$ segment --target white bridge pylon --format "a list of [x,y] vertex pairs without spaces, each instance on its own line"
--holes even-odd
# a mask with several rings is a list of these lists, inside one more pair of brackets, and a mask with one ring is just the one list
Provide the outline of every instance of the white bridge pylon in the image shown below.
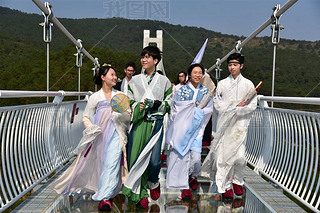
[[161,30],[157,30],[156,32],[156,36],[155,38],[151,38],[150,35],[150,30],[144,30],[143,44],[143,48],[150,45],[154,45],[158,47],[161,53],[161,60],[158,64],[156,68],[156,70],[158,70],[162,71],[165,76],[166,74],[164,69],[163,60],[163,31]]

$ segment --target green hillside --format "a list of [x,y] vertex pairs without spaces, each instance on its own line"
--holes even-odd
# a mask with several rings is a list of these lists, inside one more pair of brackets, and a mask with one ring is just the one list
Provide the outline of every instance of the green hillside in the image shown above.
[[[233,48],[236,41],[245,39],[245,37],[223,34],[201,28],[174,25],[159,21],[145,20],[130,20],[121,18],[101,19],[67,19],[61,18],[60,21],[74,37],[83,40],[83,44],[93,57],[98,57],[100,63],[107,62],[112,63],[118,72],[119,77],[123,77],[124,73],[122,71],[126,62],[132,60],[139,64],[139,55],[142,48],[143,30],[148,28],[151,32],[151,36],[155,36],[156,30],[163,30],[164,42],[164,57],[163,61],[167,75],[171,80],[175,80],[178,72],[187,68],[207,37],[210,39],[202,62],[205,67],[209,68],[214,64],[217,58],[221,58]],[[0,85],[0,89],[46,90],[46,45],[42,39],[42,28],[38,24],[44,20],[41,14],[28,14],[6,8],[0,6]],[[277,53],[277,64],[275,87],[275,96],[299,96],[320,97],[320,87],[312,90],[320,81],[319,71],[320,63],[320,41],[315,42],[281,39]],[[50,85],[52,90],[77,91],[78,69],[74,65],[76,59],[73,55],[76,51],[75,47],[54,25],[53,30],[53,39],[50,45]],[[273,48],[269,37],[259,37],[250,42],[242,51],[246,58],[245,69],[242,73],[256,84],[261,80],[265,83],[260,91],[264,95],[271,95],[272,62]],[[92,62],[85,58],[81,70],[81,90],[85,91],[94,89],[92,81]],[[222,64],[223,72],[221,77],[226,77],[228,73],[226,64]],[[31,103],[31,100],[26,100],[22,103]]]

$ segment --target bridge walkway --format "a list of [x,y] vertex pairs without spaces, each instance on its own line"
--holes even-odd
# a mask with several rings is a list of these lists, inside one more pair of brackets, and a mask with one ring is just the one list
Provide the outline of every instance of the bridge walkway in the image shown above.
[[[165,180],[166,168],[164,165],[160,172],[161,195],[157,201],[150,201],[148,212],[235,212],[280,212],[284,213],[291,212],[306,212],[301,207],[284,195],[282,189],[268,182],[247,166],[244,171],[245,177],[245,193],[243,197],[236,197],[232,203],[227,203],[223,202],[221,195],[216,193],[209,180],[205,178],[199,178],[199,188],[192,192],[193,196],[191,202],[186,202],[179,199],[180,191],[176,190],[169,190],[165,188]],[[34,188],[34,193],[14,210],[13,213],[45,213],[58,212],[63,213],[94,212],[98,212],[97,207],[99,202],[92,200],[90,196],[71,197],[58,194],[54,191],[50,187],[55,179],[72,163],[73,159],[51,178],[43,182]],[[144,210],[136,209],[135,205],[126,205],[124,196],[120,193],[114,200],[113,208],[112,212],[135,212]]]

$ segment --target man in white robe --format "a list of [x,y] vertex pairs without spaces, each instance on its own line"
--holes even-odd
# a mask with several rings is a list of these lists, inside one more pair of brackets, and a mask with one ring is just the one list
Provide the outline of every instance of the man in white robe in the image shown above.
[[216,95],[214,99],[214,109],[218,112],[217,129],[210,151],[203,163],[201,175],[211,178],[216,183],[218,191],[226,199],[233,199],[234,195],[243,195],[243,169],[245,165],[245,145],[248,128],[252,113],[256,109],[257,103],[256,95],[248,100],[244,101],[243,99],[254,86],[252,82],[241,75],[240,71],[243,68],[244,58],[240,53],[234,53],[229,56],[227,60],[228,64],[228,68],[231,74],[226,78],[220,81],[217,86]]

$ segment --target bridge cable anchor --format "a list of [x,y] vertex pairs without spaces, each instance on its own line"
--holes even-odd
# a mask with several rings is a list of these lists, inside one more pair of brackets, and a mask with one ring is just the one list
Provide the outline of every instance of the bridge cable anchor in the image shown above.
[[83,46],[81,42],[83,41],[79,39],[77,39],[77,44],[78,42],[79,46],[77,45],[76,47],[77,53],[74,54],[74,55],[76,58],[76,65],[78,68],[82,67],[82,62],[83,54],[82,52]]
[[215,72],[216,70],[216,74],[215,77],[217,80],[218,82],[220,78],[221,77],[221,73],[222,69],[220,69],[221,65],[220,60],[220,58],[217,58]]
[[52,38],[52,29],[53,23],[50,21],[53,16],[52,10],[51,9],[52,5],[48,2],[45,2],[45,6],[49,12],[47,16],[43,11],[42,13],[44,17],[44,22],[39,24],[39,25],[43,27],[43,38],[44,42],[49,43],[51,42]]
[[[92,69],[93,73],[93,78],[97,73],[100,66],[99,61],[100,60],[96,57],[95,56],[94,61],[95,59],[94,66]],[[95,91],[97,91],[97,86],[95,83]]]
[[278,44],[280,41],[280,30],[283,30],[284,28],[284,26],[280,25],[280,19],[282,15],[281,14],[278,18],[276,15],[277,13],[280,9],[280,4],[277,4],[272,8],[273,12],[272,17],[274,20],[272,24],[271,23],[272,37],[272,44]]
[[236,44],[236,45],[235,49],[237,53],[241,53],[242,47],[240,49],[240,46],[242,42],[239,40],[238,40]]
[[93,59],[95,59],[94,66],[95,67],[91,69],[94,71],[94,76],[96,74],[100,66],[99,61],[100,60],[96,57]]

